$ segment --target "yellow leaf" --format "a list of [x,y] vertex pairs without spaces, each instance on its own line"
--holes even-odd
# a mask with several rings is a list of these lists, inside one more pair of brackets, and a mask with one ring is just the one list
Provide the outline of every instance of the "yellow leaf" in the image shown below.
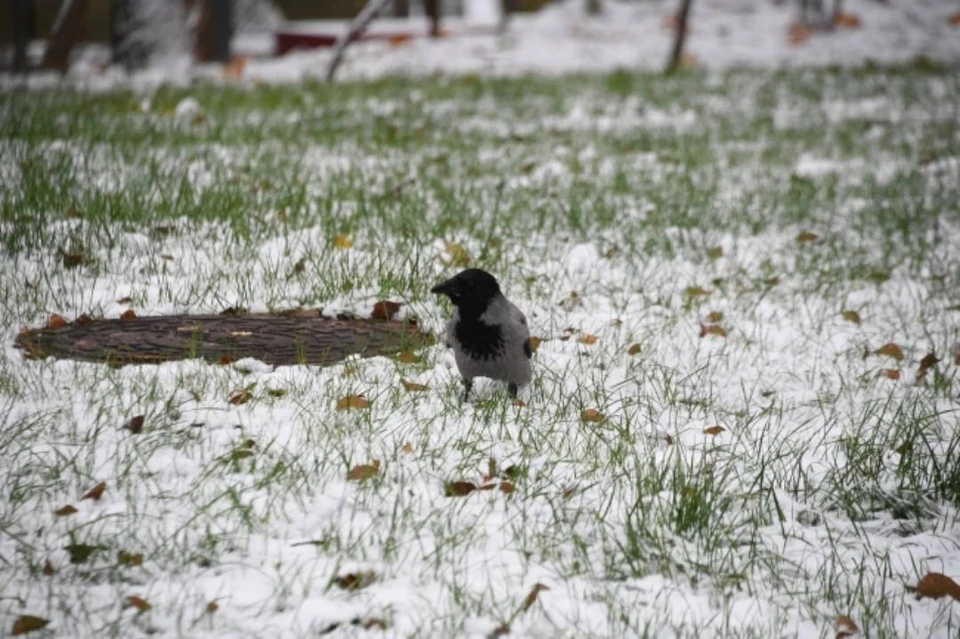
[[333,240],[333,247],[340,249],[348,249],[353,246],[353,242],[350,236],[346,235],[337,235]]
[[808,231],[803,231],[797,235],[796,240],[797,243],[808,243],[815,242],[819,239],[819,235],[815,233]]
[[531,336],[529,339],[532,352],[537,352],[542,342],[542,338],[535,336]]
[[842,318],[847,321],[853,323],[857,325],[861,324],[861,318],[857,311],[849,310],[845,310],[841,312]]
[[877,349],[873,354],[888,356],[899,361],[904,360],[904,354],[900,346],[892,342],[884,345]]
[[445,251],[449,256],[449,258],[446,262],[448,266],[457,266],[466,267],[470,265],[471,259],[469,254],[461,245],[449,242],[445,243]]
[[352,409],[366,409],[370,407],[370,403],[363,395],[349,395],[343,397],[336,402],[336,410],[341,411]]

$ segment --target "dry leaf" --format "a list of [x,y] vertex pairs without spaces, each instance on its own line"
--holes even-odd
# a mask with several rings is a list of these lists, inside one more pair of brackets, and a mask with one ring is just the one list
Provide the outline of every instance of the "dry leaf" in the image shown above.
[[128,309],[120,315],[119,319],[123,321],[136,319],[137,315],[132,309]]
[[410,392],[418,392],[427,391],[429,388],[429,386],[404,379],[401,379],[401,383],[406,390]]
[[132,298],[128,296],[126,297],[121,298],[116,302],[119,304],[127,304],[131,303],[132,299]]
[[69,504],[54,511],[55,516],[60,517],[68,516],[76,513],[79,511],[73,506]]
[[85,254],[81,252],[76,253],[64,253],[62,256],[62,262],[64,267],[68,269],[72,269],[82,265],[85,261]]
[[374,304],[371,317],[376,320],[387,321],[391,320],[396,313],[400,310],[402,304],[390,301],[379,301]]
[[579,337],[578,341],[583,344],[587,345],[591,345],[595,344],[598,340],[598,336],[591,334],[584,334]]
[[333,247],[340,249],[347,249],[352,248],[353,242],[350,236],[346,235],[339,235],[334,238],[333,243]]
[[513,494],[515,488],[512,482],[506,481],[502,481],[500,484],[500,490],[505,494]]
[[141,566],[143,563],[143,555],[140,553],[130,553],[121,549],[117,554],[117,560],[120,565],[131,567]]
[[351,409],[366,409],[370,407],[370,402],[362,395],[347,395],[338,400],[335,407],[337,411],[343,411]]
[[208,614],[212,614],[218,611],[220,605],[215,601],[210,601],[205,608],[205,612]]
[[16,619],[11,630],[11,636],[17,636],[42,629],[48,625],[49,621],[46,619],[30,615],[22,615]]
[[231,81],[237,81],[241,79],[247,64],[247,58],[244,56],[234,56],[228,63],[223,66],[221,73],[224,80]]
[[55,329],[63,327],[69,325],[66,319],[60,315],[56,314],[53,314],[49,316],[46,326],[47,329]]
[[524,175],[528,175],[532,173],[536,166],[536,163],[532,161],[528,161],[520,166],[520,173]]
[[797,243],[807,243],[814,242],[818,241],[820,236],[815,233],[808,231],[803,231],[797,235],[796,240]]
[[[537,352],[543,340],[539,337],[535,336],[531,336],[529,339],[530,346],[533,353]],[[957,356],[960,357],[960,355]]]
[[714,324],[701,324],[700,337],[702,338],[708,335],[715,335],[721,337],[727,337],[727,332],[722,326]]
[[946,596],[949,596],[960,603],[960,585],[951,578],[941,573],[929,573],[922,578],[916,587],[906,586],[908,591],[915,592],[918,599],[926,597],[936,599]]
[[236,357],[230,355],[224,354],[219,359],[217,363],[221,366],[226,366],[231,364],[237,361]]
[[394,34],[390,34],[387,39],[389,46],[394,48],[406,45],[413,41],[414,37],[412,34],[406,33],[396,33]]
[[841,312],[842,318],[847,321],[859,325],[861,324],[861,318],[857,311],[850,310],[845,310]]
[[686,295],[692,297],[698,297],[709,296],[712,292],[699,286],[688,286],[685,291]]
[[131,418],[122,425],[121,429],[129,430],[133,434],[139,434],[142,432],[144,424],[144,415],[138,415]]
[[378,474],[380,466],[380,460],[375,460],[370,464],[365,464],[356,466],[349,471],[347,475],[347,480],[358,481],[364,481],[373,478]]
[[523,468],[516,465],[511,465],[501,471],[501,476],[514,480],[518,479],[523,473]]
[[891,357],[899,361],[904,360],[904,354],[900,346],[892,342],[884,345],[877,349],[874,353],[876,355],[882,355]]
[[840,12],[834,15],[834,23],[837,27],[852,29],[860,26],[860,18],[855,14],[843,12]]
[[99,501],[103,494],[107,486],[105,482],[100,482],[84,494],[82,497],[83,500],[90,499],[95,501]]
[[886,369],[882,369],[879,375],[888,379],[896,381],[900,379],[901,375],[900,371],[897,369]]
[[448,482],[444,488],[444,493],[446,497],[465,496],[477,490],[477,486],[473,483],[464,481],[456,481],[454,482]]
[[140,612],[144,612],[151,609],[152,605],[145,600],[140,597],[135,595],[131,595],[126,598],[126,606],[136,608]]
[[641,345],[639,343],[635,343],[630,345],[627,350],[628,355],[632,356],[640,353],[641,349]]
[[284,389],[266,389],[266,394],[272,397],[279,398],[284,397],[288,392]]
[[346,590],[358,590],[367,587],[376,581],[377,575],[372,569],[366,571],[351,573],[335,577],[333,581],[340,588]]
[[540,592],[550,590],[550,588],[540,583],[536,583],[526,597],[522,605],[522,610],[525,611],[529,609],[536,601]]
[[563,490],[562,495],[561,495],[563,499],[569,499],[575,495],[577,491],[577,486],[569,486]]
[[509,625],[502,624],[494,628],[486,637],[486,639],[500,639],[505,636],[509,635],[511,631]]
[[522,400],[518,398],[514,398],[512,402],[512,405],[518,408],[522,408],[526,406],[526,403]]
[[722,312],[714,311],[708,314],[706,320],[707,323],[716,324],[724,320],[724,315]]
[[855,622],[847,615],[840,615],[836,621],[837,634],[835,639],[846,639],[854,635],[859,632],[859,628]]
[[70,556],[71,563],[76,564],[83,563],[96,551],[101,549],[101,547],[87,544],[70,544],[64,547]]
[[788,42],[793,45],[799,45],[805,42],[810,37],[811,33],[810,29],[801,23],[794,23],[790,25],[788,32]]
[[960,26],[960,12],[951,15],[948,19],[949,24],[953,26]]
[[705,434],[714,436],[718,435],[726,430],[725,428],[719,425],[714,425],[704,429],[703,432]]
[[717,259],[723,256],[724,253],[722,245],[718,245],[708,249],[707,254],[708,258],[713,259]]
[[244,389],[230,396],[228,400],[231,404],[237,405],[241,405],[246,403],[250,401],[253,397],[253,393],[248,389]]
[[42,574],[46,576],[50,576],[54,574],[55,570],[52,564],[49,560],[46,560],[42,569]]
[[581,413],[581,421],[585,423],[599,423],[605,419],[604,415],[596,408],[588,408]]
[[414,449],[413,446],[410,442],[407,442],[403,445],[402,450],[405,454],[412,454]]
[[402,351],[396,355],[396,360],[402,363],[411,364],[420,363],[424,360],[422,357],[409,351]]
[[924,379],[928,371],[941,360],[935,356],[935,353],[931,352],[924,357],[920,363],[917,378],[918,381]]
[[468,253],[461,245],[448,242],[445,245],[445,251],[449,254],[450,258],[446,261],[448,266],[459,266],[466,267],[470,265],[471,259]]

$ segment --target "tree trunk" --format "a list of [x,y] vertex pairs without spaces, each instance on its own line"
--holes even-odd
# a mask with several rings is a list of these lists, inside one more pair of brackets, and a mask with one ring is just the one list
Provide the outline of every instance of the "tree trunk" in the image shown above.
[[667,67],[666,72],[671,73],[675,71],[679,68],[683,54],[683,50],[687,33],[687,24],[692,3],[692,0],[681,0],[681,5],[677,23],[674,44],[670,60]]
[[402,18],[406,18],[410,16],[409,9],[409,0],[393,0],[393,13],[394,17]]
[[231,42],[233,27],[233,0],[198,0],[200,14],[197,23],[195,35],[195,55],[197,60],[201,62],[228,62],[231,58]]
[[32,34],[30,29],[31,15],[31,0],[11,0],[10,4],[13,51],[12,68],[14,72],[27,72],[27,47]]
[[424,0],[425,11],[430,20],[430,29],[429,33],[430,37],[437,38],[440,34],[440,19],[441,15],[440,0]]

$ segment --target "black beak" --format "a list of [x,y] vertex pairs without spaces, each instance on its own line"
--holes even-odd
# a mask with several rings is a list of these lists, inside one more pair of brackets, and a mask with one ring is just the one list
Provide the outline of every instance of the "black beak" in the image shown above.
[[435,294],[444,295],[452,299],[456,295],[458,287],[456,282],[451,278],[431,288],[431,293]]

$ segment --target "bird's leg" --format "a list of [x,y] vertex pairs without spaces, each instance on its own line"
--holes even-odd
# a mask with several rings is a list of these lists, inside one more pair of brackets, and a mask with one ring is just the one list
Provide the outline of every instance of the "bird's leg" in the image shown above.
[[512,398],[516,399],[518,394],[518,385],[515,383],[508,383],[507,389],[508,391],[508,395]]
[[465,402],[468,401],[470,392],[472,388],[472,383],[473,385],[472,379],[463,378],[462,381],[464,387],[464,391],[461,402]]

